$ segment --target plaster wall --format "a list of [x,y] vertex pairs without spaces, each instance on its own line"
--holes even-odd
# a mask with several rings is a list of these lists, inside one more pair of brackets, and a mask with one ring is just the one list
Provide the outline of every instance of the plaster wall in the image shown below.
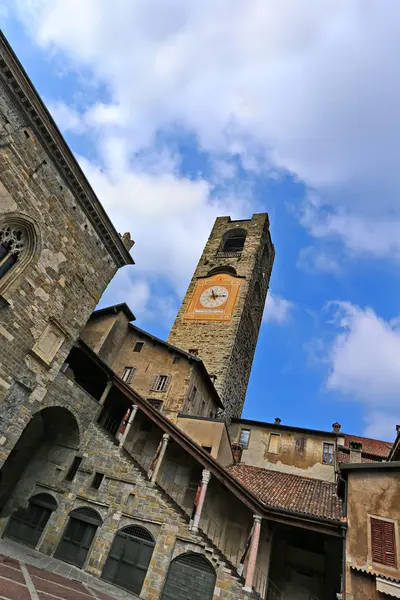
[[[347,516],[349,525],[346,544],[347,580],[347,592],[354,595],[354,600],[361,600],[362,596],[360,591],[370,587],[368,576],[351,570],[350,566],[376,574],[400,579],[400,539],[399,534],[400,512],[400,470],[394,469],[386,471],[354,471],[348,473],[348,501]],[[386,519],[394,523],[397,555],[397,568],[389,567],[372,561],[370,517]]]
[[180,416],[177,421],[177,425],[195,441],[201,446],[206,447],[211,447],[211,455],[224,466],[232,464],[233,460],[231,447],[229,437],[225,423],[220,421],[194,419]]
[[[323,446],[324,442],[335,444],[335,437],[319,435],[312,435],[301,432],[293,432],[281,426],[276,428],[261,426],[255,426],[247,424],[233,423],[231,430],[232,441],[239,442],[241,428],[250,430],[249,447],[243,450],[242,462],[254,466],[306,476],[332,482],[335,481],[335,470],[334,465],[323,464]],[[279,434],[279,447],[276,453],[270,452],[270,435]],[[302,450],[295,444],[298,439],[303,440],[301,444]]]

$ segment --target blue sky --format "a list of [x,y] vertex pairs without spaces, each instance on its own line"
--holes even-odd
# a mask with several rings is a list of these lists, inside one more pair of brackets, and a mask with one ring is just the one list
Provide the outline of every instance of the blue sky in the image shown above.
[[98,195],[119,231],[129,230],[136,243],[132,252],[137,264],[120,272],[102,299],[102,305],[126,300],[137,317],[137,324],[165,339],[216,215],[246,218],[257,212],[269,211],[276,260],[243,417],[269,421],[278,416],[282,422],[327,430],[338,419],[345,431],[392,440],[400,417],[400,275],[400,71],[400,6],[397,1],[355,0],[248,0],[191,1],[183,0],[20,0],[0,2],[1,26],[65,136]]

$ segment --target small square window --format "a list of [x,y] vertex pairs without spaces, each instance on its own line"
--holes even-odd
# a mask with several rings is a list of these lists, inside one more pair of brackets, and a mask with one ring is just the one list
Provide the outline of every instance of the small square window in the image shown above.
[[133,351],[138,353],[139,351],[140,353],[144,345],[144,342],[136,342],[134,347]]
[[73,481],[74,478],[82,461],[82,457],[75,457],[65,478],[68,481]]
[[239,441],[240,445],[245,449],[248,448],[249,443],[250,431],[249,429],[241,429]]
[[162,406],[163,402],[161,400],[149,398],[148,401],[156,410],[160,410]]
[[91,486],[94,489],[99,489],[102,482],[104,478],[104,474],[102,473],[96,472],[94,476],[92,481]]
[[207,446],[202,446],[202,449],[209,453],[210,454],[211,454],[212,448],[213,447]]
[[176,355],[173,359],[173,364],[177,364],[180,363],[181,357],[177,356]]
[[323,463],[326,464],[333,465],[334,461],[334,444],[332,443],[328,443],[324,442],[323,447]]

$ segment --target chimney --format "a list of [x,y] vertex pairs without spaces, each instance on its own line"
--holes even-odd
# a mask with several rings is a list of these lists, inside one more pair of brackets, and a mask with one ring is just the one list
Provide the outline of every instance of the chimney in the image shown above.
[[349,448],[350,446],[350,463],[361,463],[362,451],[362,443],[354,441],[350,441]]
[[332,424],[332,429],[334,433],[339,434],[341,429],[341,427],[340,423],[336,422]]
[[275,417],[274,424],[280,425],[281,424],[281,420],[278,416],[276,419]]
[[241,462],[241,460],[243,449],[240,443],[233,443],[231,447],[232,447],[232,452],[234,463],[237,464]]

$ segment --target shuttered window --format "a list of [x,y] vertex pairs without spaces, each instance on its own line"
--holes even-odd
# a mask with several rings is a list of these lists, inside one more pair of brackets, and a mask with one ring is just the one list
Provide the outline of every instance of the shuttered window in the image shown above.
[[151,391],[163,392],[167,390],[171,379],[170,376],[164,375],[158,375],[154,377],[151,389]]
[[379,519],[371,518],[371,531],[372,553],[372,560],[377,563],[396,568],[397,564],[396,556],[395,529],[393,522],[385,521]]

